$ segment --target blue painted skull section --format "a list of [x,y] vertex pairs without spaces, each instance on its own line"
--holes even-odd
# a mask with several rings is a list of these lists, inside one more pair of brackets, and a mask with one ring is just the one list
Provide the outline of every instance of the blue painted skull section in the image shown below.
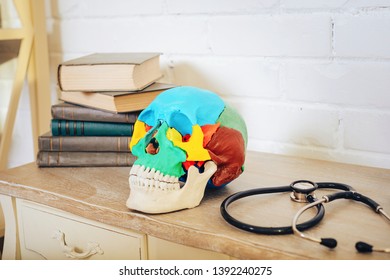
[[217,95],[211,91],[189,86],[180,86],[163,92],[157,96],[155,100],[144,110],[143,110],[138,119],[150,126],[154,126],[162,120],[166,122],[169,127],[173,127],[183,135],[192,134],[192,126],[196,124],[200,126],[208,124],[215,124],[220,115],[223,111],[225,107],[224,101]]

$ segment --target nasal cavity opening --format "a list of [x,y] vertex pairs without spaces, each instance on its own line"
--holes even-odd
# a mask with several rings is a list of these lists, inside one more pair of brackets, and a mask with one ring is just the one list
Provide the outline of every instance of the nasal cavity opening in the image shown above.
[[159,152],[159,144],[156,138],[154,137],[153,137],[148,144],[145,149],[145,151],[149,154],[155,155],[156,154]]

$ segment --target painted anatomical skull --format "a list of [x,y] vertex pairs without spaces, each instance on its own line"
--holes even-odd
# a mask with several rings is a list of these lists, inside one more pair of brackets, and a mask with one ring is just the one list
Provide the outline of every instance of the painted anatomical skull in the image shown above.
[[130,194],[126,204],[128,208],[147,213],[164,213],[198,206],[203,198],[206,187],[222,187],[238,177],[243,172],[247,139],[246,123],[238,113],[213,92],[193,87],[182,86],[167,90],[158,95],[155,99],[140,115],[134,126],[134,131],[130,145],[131,151],[137,158],[130,171],[129,181],[130,187]]

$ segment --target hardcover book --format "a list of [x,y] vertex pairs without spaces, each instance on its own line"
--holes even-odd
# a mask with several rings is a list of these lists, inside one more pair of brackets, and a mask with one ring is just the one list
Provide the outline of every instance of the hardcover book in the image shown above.
[[156,82],[144,89],[140,91],[114,92],[116,91],[104,92],[68,92],[64,91],[60,92],[60,100],[71,103],[94,108],[119,113],[139,111],[147,107],[154,99],[157,95],[166,90],[175,87],[175,85]]
[[161,78],[162,74],[160,68],[160,53],[96,53],[70,60],[59,64],[57,72],[58,78],[58,86],[63,91],[133,91],[142,89]]
[[129,144],[131,140],[131,137],[119,136],[54,136],[49,132],[38,137],[38,147],[40,151],[48,151],[71,152],[79,151],[88,152],[130,152]]
[[99,122],[77,121],[51,119],[51,132],[53,136],[132,136],[134,127],[134,124],[126,123],[117,123]]
[[53,119],[66,120],[92,121],[105,122],[130,123],[135,123],[139,115],[140,111],[137,111],[125,113],[116,113],[88,107],[82,106],[77,105],[65,102],[62,102],[51,106],[51,114]]
[[132,166],[135,160],[135,156],[131,153],[113,152],[62,152],[38,151],[37,158],[36,162],[39,167],[93,167],[126,166]]

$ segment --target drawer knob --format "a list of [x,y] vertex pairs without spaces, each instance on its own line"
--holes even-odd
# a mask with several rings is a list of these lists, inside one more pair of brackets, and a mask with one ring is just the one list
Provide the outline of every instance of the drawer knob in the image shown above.
[[66,257],[74,259],[84,259],[96,254],[98,254],[102,255],[104,252],[100,247],[98,243],[90,242],[87,243],[87,251],[83,252],[77,252],[75,247],[68,246],[66,243],[65,239],[65,235],[62,231],[58,230],[54,233],[54,234],[53,238],[59,240],[62,250]]

